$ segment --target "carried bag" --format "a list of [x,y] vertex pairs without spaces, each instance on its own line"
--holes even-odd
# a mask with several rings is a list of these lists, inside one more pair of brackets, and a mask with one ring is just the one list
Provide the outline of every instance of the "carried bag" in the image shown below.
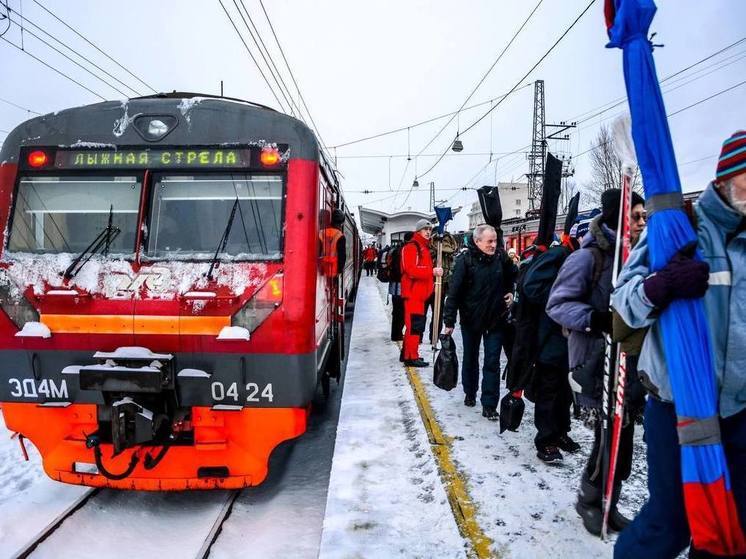
[[451,335],[442,334],[439,336],[441,347],[434,363],[433,383],[439,388],[449,391],[456,387],[458,382],[458,361],[456,347],[455,343]]

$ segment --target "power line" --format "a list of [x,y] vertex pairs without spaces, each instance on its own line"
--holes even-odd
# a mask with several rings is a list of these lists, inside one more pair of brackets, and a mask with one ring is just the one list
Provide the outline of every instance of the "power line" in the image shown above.
[[[589,10],[597,0],[591,0],[588,4],[568,27],[545,53],[526,73],[521,79],[519,79],[510,91],[492,107],[460,133],[465,134],[476,126],[480,122],[501,105],[508,96],[518,89],[519,85],[539,66],[569,33],[580,20]],[[446,148],[441,157],[426,171],[419,176],[422,177],[427,175],[438,165],[450,148],[450,143]]]
[[440,129],[435,135],[422,149],[418,155],[424,152],[440,135],[453,120],[455,116],[459,114],[486,79],[494,68],[514,42],[543,2],[543,0],[539,1],[519,28],[514,34],[487,71],[481,78],[477,84],[472,90],[459,108],[455,115],[450,118]]
[[[623,96],[603,104],[578,115],[570,120],[582,123],[601,115],[605,112],[623,104],[627,101],[627,97]],[[730,49],[746,41],[746,37],[738,40],[701,59],[678,71],[664,78],[659,82],[662,84],[701,64]],[[591,112],[606,106],[611,105],[596,113],[586,117],[586,115]],[[723,61],[719,61],[716,65]]]
[[38,115],[39,115],[43,114],[22,106],[3,98],[0,98],[0,101],[24,111]]
[[97,97],[105,101],[105,97],[93,90],[61,71],[34,55],[27,50],[23,49],[14,43],[2,36],[0,36],[1,39],[15,48],[63,77],[76,84]]
[[114,58],[108,54],[87,38],[70,25],[64,21],[49,9],[42,4],[37,0],[33,0],[36,4],[87,43],[130,75],[153,92],[157,94],[157,90],[150,85],[124,66]]
[[280,100],[253,54],[249,48],[241,33],[235,23],[232,17],[221,0],[218,1],[233,27],[240,39],[251,59],[254,63],[264,81],[283,112],[288,112],[283,104]]
[[260,0],[260,5],[264,14],[284,62],[295,87],[302,105],[305,109],[312,126],[325,150],[327,146],[322,137],[319,129],[314,120],[311,112],[302,93],[299,85],[293,73],[291,68],[270,18],[266,10],[262,0]]
[[[252,40],[264,62],[268,70],[270,75],[274,81],[282,96],[289,108],[292,115],[296,116],[292,101],[287,95],[280,82],[282,78],[278,78],[273,70],[274,62],[270,63],[271,59],[268,61],[259,43],[241,10],[237,1],[238,0],[232,0],[234,5],[236,8],[240,17],[249,33]],[[246,9],[243,0],[241,0],[241,5]],[[246,12],[250,21],[251,19],[247,11]],[[302,117],[300,117],[302,121]]]
[[[100,81],[124,96],[128,97],[131,96],[81,64],[36,34],[24,27],[23,24],[16,21],[10,17],[11,22],[36,39],[68,60]],[[137,94],[140,95],[137,91],[125,84],[73,49],[37,25],[26,18],[20,16],[22,20],[30,24],[78,56]]]
[[[669,118],[699,105],[718,96],[737,88],[746,84],[746,80],[717,92],[705,98],[699,100],[687,106],[666,115]],[[606,144],[606,141],[593,146],[574,156],[576,159]]]
[[[405,158],[410,156],[407,154],[360,154],[356,155],[337,156],[338,159],[364,159],[387,158]],[[491,155],[496,156],[504,156],[511,155],[515,152],[472,152],[468,153],[464,152],[455,152],[445,155],[448,156],[460,157],[469,156],[487,156]],[[416,157],[420,158],[427,157],[439,157],[441,153],[431,153],[429,154],[421,154]]]
[[710,96],[700,100],[694,103],[667,115],[669,118],[687,110],[716,97],[746,84],[746,80],[722,90]]
[[[369,136],[349,141],[330,147],[335,148],[339,148],[394,134],[434,122],[453,115],[455,116],[459,111],[453,111],[406,126],[386,131]],[[466,112],[466,111],[490,104],[504,97],[506,95],[501,95],[492,99],[462,108],[460,112]],[[530,82],[521,87],[529,87],[534,84]]]

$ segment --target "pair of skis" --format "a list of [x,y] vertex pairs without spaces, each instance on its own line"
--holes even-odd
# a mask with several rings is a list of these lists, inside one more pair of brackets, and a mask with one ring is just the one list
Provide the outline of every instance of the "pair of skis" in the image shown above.
[[[615,344],[611,334],[606,334],[602,407],[602,432],[601,449],[603,453],[602,488],[604,492],[602,502],[603,517],[601,538],[606,539],[608,532],[608,523],[612,505],[621,434],[624,418],[624,404],[626,384],[626,354],[622,352],[619,344]],[[621,194],[619,218],[616,241],[612,281],[615,284],[620,271],[627,259],[631,250],[630,233],[630,223],[633,170],[627,167],[621,177]],[[611,407],[612,394],[614,398],[613,411]]]

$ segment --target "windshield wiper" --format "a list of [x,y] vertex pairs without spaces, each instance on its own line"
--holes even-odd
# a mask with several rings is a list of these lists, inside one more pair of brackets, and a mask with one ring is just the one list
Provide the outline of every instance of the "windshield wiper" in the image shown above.
[[[95,254],[103,247],[106,256],[110,248],[111,244],[119,234],[121,230],[113,225],[113,205],[111,205],[107,225],[80,254],[73,261],[63,274],[64,278],[69,280],[79,273],[82,268],[91,258]],[[83,259],[87,254],[87,258]]]
[[237,197],[234,203],[222,236],[219,242],[214,255],[208,272],[205,277],[212,282],[214,269],[218,262],[218,255],[226,250],[225,249],[235,217],[236,211],[239,205],[239,199]]

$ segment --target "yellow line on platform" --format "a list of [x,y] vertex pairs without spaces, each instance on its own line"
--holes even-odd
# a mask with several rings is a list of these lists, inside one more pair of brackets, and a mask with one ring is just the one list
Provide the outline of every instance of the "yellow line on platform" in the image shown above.
[[463,476],[456,466],[451,456],[451,441],[442,431],[435,417],[426,392],[416,368],[406,367],[407,375],[414,392],[415,397],[432,449],[437,461],[442,481],[459,530],[464,538],[468,540],[471,545],[471,555],[480,559],[495,557],[490,550],[491,541],[483,532],[476,519],[477,508],[470,496]]

